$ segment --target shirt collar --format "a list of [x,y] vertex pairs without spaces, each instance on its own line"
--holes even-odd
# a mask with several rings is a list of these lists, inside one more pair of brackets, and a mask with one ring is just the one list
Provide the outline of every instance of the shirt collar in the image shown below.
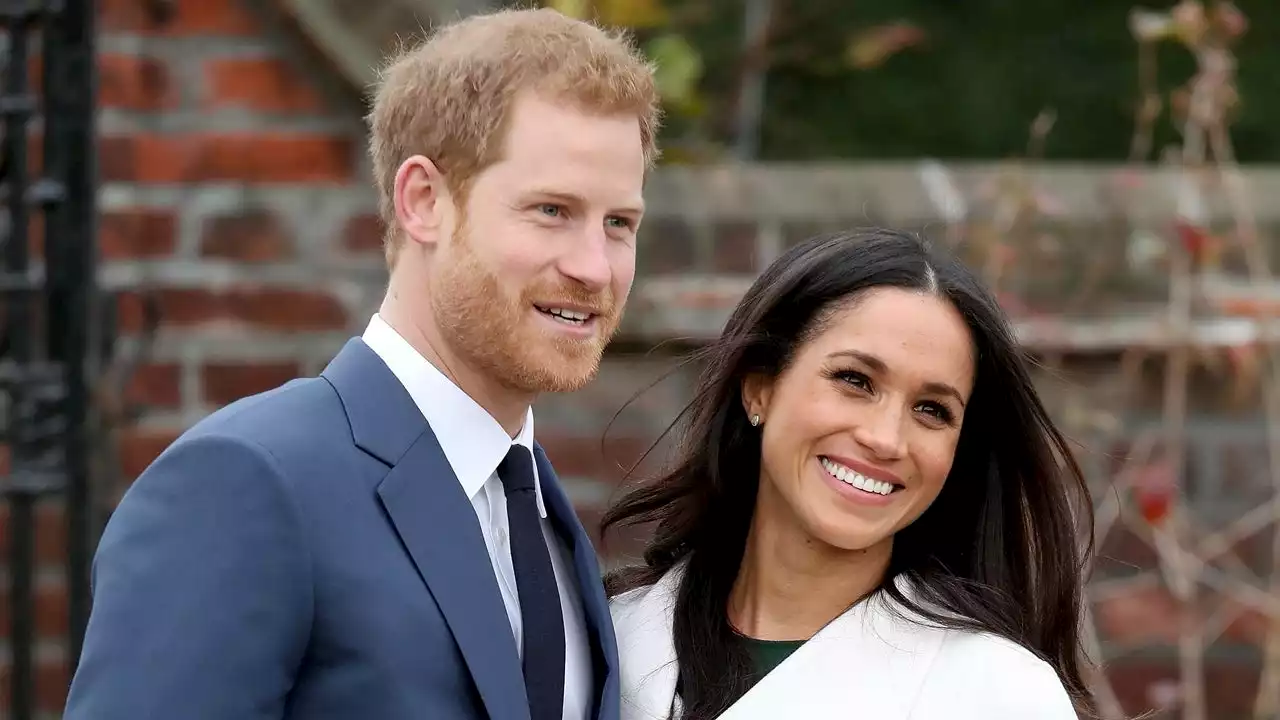
[[[467,498],[473,499],[495,472],[513,444],[520,444],[533,453],[534,424],[532,408],[528,410],[520,431],[513,440],[493,417],[422,355],[378,314],[373,314],[362,339],[384,362],[405,388],[429,424]],[[538,509],[543,518],[547,516],[535,462],[534,485]]]

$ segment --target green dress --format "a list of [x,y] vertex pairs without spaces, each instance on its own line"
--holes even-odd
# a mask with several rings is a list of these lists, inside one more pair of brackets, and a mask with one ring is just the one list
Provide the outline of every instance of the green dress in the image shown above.
[[753,685],[779,665],[806,642],[805,640],[787,640],[783,641],[761,640],[744,636],[743,640],[752,656],[754,667]]
[[[738,634],[738,637],[747,649],[752,658],[753,670],[749,680],[748,687],[752,687],[779,665],[806,642],[805,640],[793,640],[779,641],[761,640]],[[681,693],[681,680],[677,680],[676,693],[678,697]]]

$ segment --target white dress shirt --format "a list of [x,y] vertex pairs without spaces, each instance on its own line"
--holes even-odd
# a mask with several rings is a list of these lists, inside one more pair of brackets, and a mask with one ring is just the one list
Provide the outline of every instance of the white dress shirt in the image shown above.
[[[513,440],[493,417],[420,354],[378,315],[374,314],[363,336],[363,340],[384,362],[407,391],[428,422],[464,492],[473,505],[498,582],[518,651],[522,653],[522,620],[511,553],[505,494],[497,469],[514,442],[532,451],[534,428],[531,408],[519,434]],[[594,687],[590,653],[582,608],[570,553],[548,521],[535,466],[535,495],[559,590],[565,630],[566,652],[564,720],[586,720],[593,704]]]

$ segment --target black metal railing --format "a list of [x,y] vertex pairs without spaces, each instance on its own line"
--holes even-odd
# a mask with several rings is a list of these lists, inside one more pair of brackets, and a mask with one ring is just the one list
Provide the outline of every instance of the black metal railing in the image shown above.
[[[29,720],[35,715],[35,646],[36,515],[40,503],[61,501],[66,521],[66,579],[69,608],[68,658],[74,671],[89,609],[88,569],[94,535],[89,477],[89,386],[92,304],[96,302],[96,159],[95,136],[96,76],[93,0],[0,0],[0,24],[5,34],[0,109],[4,135],[0,147],[0,198],[3,214],[0,283],[0,439],[8,456],[0,474],[0,494],[9,507],[9,557],[0,559],[8,570],[10,601],[10,719]],[[39,56],[42,78],[38,88],[30,85],[31,58]],[[43,244],[33,254],[33,220],[43,226]]]

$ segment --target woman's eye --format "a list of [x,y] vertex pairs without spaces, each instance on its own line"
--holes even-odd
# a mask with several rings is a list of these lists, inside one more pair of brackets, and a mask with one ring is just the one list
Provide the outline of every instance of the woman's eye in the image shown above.
[[856,372],[848,371],[839,374],[840,379],[846,383],[856,388],[864,390],[870,390],[870,380],[864,374]]
[[932,417],[942,422],[950,423],[952,418],[951,411],[944,406],[934,403],[925,403],[917,407],[919,410]]
[[559,217],[561,213],[561,209],[559,206],[552,204],[543,204],[539,206],[539,211],[549,217]]

